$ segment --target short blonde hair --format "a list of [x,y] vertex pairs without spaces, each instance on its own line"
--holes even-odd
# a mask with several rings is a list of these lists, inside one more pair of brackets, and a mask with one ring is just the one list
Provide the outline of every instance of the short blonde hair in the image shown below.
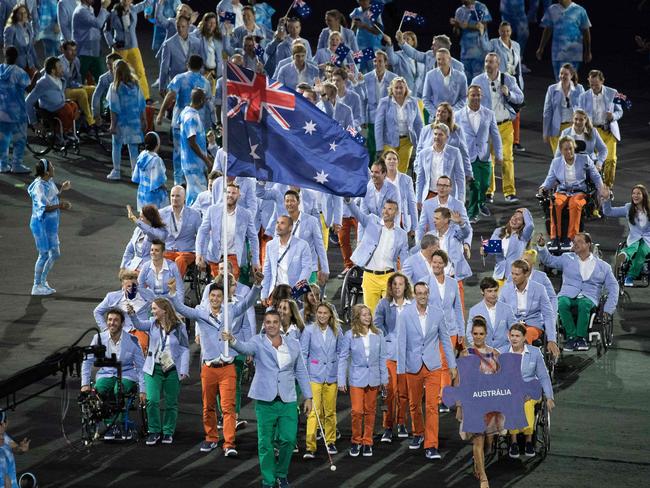
[[394,88],[397,83],[403,83],[405,86],[405,90],[406,92],[405,97],[408,97],[410,94],[410,89],[407,82],[406,81],[403,77],[399,76],[392,79],[387,90],[389,97],[393,97],[393,92]]
[[558,148],[562,149],[561,148],[564,143],[569,142],[572,146],[575,151],[576,145],[575,139],[571,136],[569,135],[565,135],[561,137],[560,138],[558,142]]
[[450,133],[449,128],[446,124],[442,123],[434,123],[432,126],[432,131],[436,130],[437,129],[443,131],[446,135],[448,138]]
[[292,47],[292,56],[298,54],[306,54],[307,52],[306,48],[305,47],[302,43],[294,43]]

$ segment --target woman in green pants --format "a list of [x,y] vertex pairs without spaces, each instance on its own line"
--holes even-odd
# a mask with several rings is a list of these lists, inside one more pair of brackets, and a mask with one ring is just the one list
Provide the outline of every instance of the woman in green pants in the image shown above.
[[[180,382],[189,376],[189,342],[185,326],[179,319],[169,301],[163,298],[156,298],[152,304],[152,319],[144,321],[139,320],[130,306],[128,311],[134,327],[149,333],[149,347],[143,370],[146,389],[148,425],[148,435],[145,443],[150,446],[156,445],[162,438],[162,444],[171,444],[176,426],[178,410],[178,398],[180,391]],[[165,400],[165,409],[163,422],[161,426],[160,404],[161,391]]]

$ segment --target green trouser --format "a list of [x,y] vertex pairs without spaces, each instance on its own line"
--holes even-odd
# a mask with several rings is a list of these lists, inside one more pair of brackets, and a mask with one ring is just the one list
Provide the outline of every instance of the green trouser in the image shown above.
[[[297,402],[284,402],[277,398],[271,402],[256,400],[255,410],[258,426],[258,454],[263,483],[269,486],[275,486],[276,478],[287,478],[293,450],[297,441],[298,412],[297,407]],[[276,462],[274,451],[274,443],[280,452]],[[273,441],[274,433],[277,434],[277,441]]]
[[310,276],[309,280],[309,284],[317,284],[318,282],[318,273],[317,271],[313,271]]
[[[558,296],[558,309],[560,318],[565,330],[567,340],[578,338],[587,338],[590,317],[591,311],[594,306],[593,302],[589,299],[585,297],[570,298],[566,296]],[[577,306],[578,315],[577,326],[571,310],[573,306]]]
[[637,279],[640,274],[647,255],[650,253],[650,248],[642,238],[634,243],[622,249],[622,251],[627,257],[627,259],[631,261],[631,265],[628,271],[628,275],[633,279]]
[[424,126],[428,125],[430,120],[430,115],[427,109],[425,107],[423,110],[423,114]]
[[490,161],[482,161],[477,158],[472,164],[472,168],[474,176],[474,180],[470,183],[470,194],[468,210],[468,217],[471,219],[478,216],[480,206],[484,204],[486,191],[488,190],[491,176],[492,168]]
[[[116,398],[118,391],[118,384],[117,377],[106,377],[102,378],[97,378],[95,382],[95,389],[101,396],[106,397]],[[123,393],[126,394],[137,393],[138,386],[136,382],[122,377]],[[103,420],[108,425],[114,423],[114,416]],[[124,413],[120,412],[118,419],[118,423],[122,423],[124,419]]]
[[[148,432],[156,434],[162,432],[164,434],[173,435],[176,427],[178,412],[178,398],[180,391],[180,382],[176,368],[174,368],[164,373],[160,364],[155,364],[153,374],[144,374],[147,400],[146,403],[148,422]],[[165,404],[164,422],[161,429],[160,403],[161,390],[164,396]]]
[[[237,415],[240,413],[241,399],[241,386],[242,374],[246,358],[246,355],[237,355],[233,362],[235,366],[236,374],[236,388],[235,411]],[[224,415],[223,414],[220,403],[220,397],[217,392],[217,407],[220,417]]]
[[100,76],[105,72],[106,68],[101,57],[79,55],[80,64],[80,72],[83,84],[87,83],[86,82],[86,76],[89,70],[95,81],[96,85]]
[[[374,123],[367,123],[367,134],[366,141],[369,157],[369,167],[375,161],[376,153],[377,152],[376,147],[376,143],[374,127]],[[383,150],[383,148],[380,149]]]

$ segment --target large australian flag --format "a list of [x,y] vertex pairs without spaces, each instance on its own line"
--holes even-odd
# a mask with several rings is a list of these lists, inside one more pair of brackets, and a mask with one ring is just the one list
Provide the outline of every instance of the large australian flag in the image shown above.
[[303,96],[262,74],[228,63],[227,70],[228,119],[227,124],[228,158],[228,175],[254,177],[261,180],[308,188],[341,196],[364,196],[368,180],[368,154],[366,148],[347,131]]

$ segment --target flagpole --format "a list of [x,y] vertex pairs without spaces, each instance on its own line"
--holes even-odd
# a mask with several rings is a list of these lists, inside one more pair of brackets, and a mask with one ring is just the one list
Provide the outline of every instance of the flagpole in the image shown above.
[[400,23],[397,30],[399,33],[401,30],[401,29],[403,22],[405,16],[403,12],[403,15],[401,19]]
[[[291,10],[294,6],[295,2],[295,0],[291,0],[290,6],[289,7],[284,17],[281,18],[287,19],[289,14]],[[286,24],[285,26],[285,32],[286,30]]]
[[[228,312],[229,290],[228,251],[228,238],[227,233],[228,229],[227,220],[227,184],[228,148],[228,132],[227,127],[228,123],[227,86],[227,60],[223,59],[222,78],[222,149],[224,158],[222,166],[222,194],[222,203],[223,207],[222,224],[222,251],[223,267],[224,271],[223,275],[223,294],[224,298],[222,306],[224,330],[228,333],[230,329]],[[229,341],[224,341],[224,355],[229,356]]]

